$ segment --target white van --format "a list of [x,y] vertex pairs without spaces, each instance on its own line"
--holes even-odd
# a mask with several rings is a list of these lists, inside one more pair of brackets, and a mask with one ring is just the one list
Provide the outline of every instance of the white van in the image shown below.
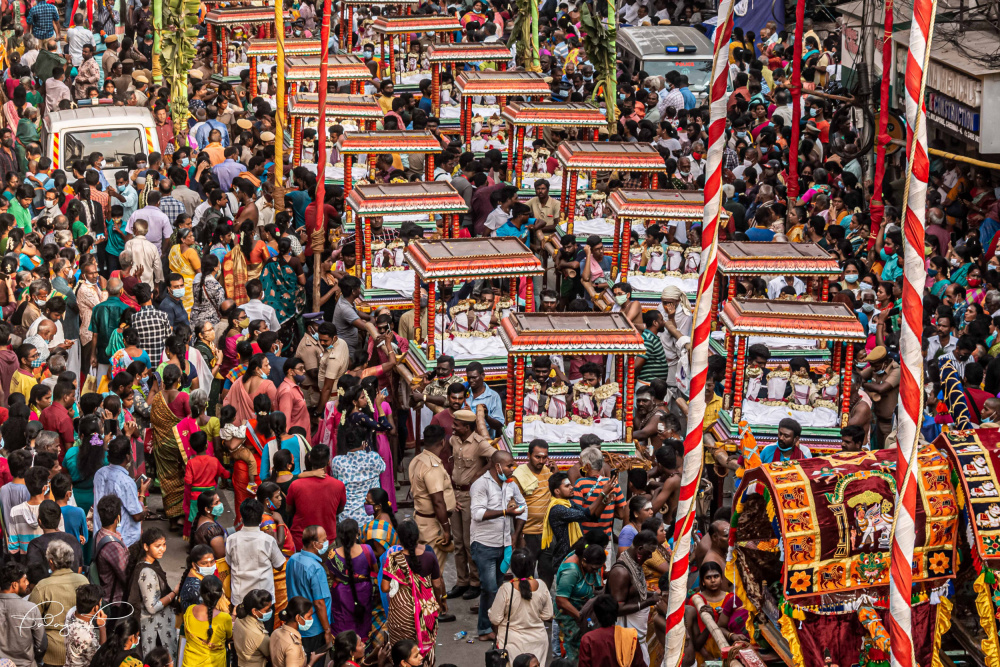
[[699,103],[706,101],[714,56],[714,45],[703,33],[694,27],[680,26],[649,26],[645,27],[627,27],[619,29],[617,45],[627,71],[633,75],[643,69],[650,77],[664,75],[672,69],[688,77],[690,90],[695,96]]
[[160,151],[154,118],[148,109],[136,107],[108,106],[90,106],[54,112],[46,116],[41,139],[47,155],[53,160],[52,168],[65,170],[72,182],[71,162],[78,159],[86,159],[94,152],[103,153],[106,165],[103,172],[109,183],[114,183],[114,173],[126,167],[124,158],[131,158],[138,153],[147,154]]

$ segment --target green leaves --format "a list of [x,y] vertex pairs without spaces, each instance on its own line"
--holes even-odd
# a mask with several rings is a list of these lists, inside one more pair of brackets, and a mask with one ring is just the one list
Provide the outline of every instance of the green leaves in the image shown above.
[[[617,107],[616,46],[617,28],[613,25],[609,26],[602,18],[591,13],[589,4],[585,3],[581,8],[582,45],[595,70],[594,100],[599,91],[603,91],[609,129],[609,133],[615,134],[617,121]],[[615,3],[609,3],[609,11],[614,11]]]

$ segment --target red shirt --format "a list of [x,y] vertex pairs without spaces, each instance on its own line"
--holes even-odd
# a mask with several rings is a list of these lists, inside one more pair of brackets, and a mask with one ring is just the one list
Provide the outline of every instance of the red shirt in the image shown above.
[[346,506],[346,489],[342,482],[328,475],[324,477],[301,477],[291,483],[287,496],[288,511],[293,515],[291,531],[296,551],[302,550],[302,534],[306,527],[316,525],[323,526],[331,543],[336,540],[337,530],[337,516]]
[[[312,250],[311,241],[313,232],[316,230],[316,221],[318,209],[317,202],[313,201],[308,204],[305,210],[304,217],[308,240],[304,247],[304,252],[306,257],[312,257]],[[330,221],[332,217],[340,215],[336,209],[328,204],[324,204],[324,225],[328,231],[330,228]]]
[[190,459],[185,467],[184,483],[188,487],[212,487],[216,485],[218,478],[229,479],[230,474],[222,465],[216,457],[205,454],[196,456]]
[[74,444],[74,432],[72,420],[65,406],[60,403],[53,402],[51,405],[43,410],[40,415],[40,421],[44,430],[52,431],[59,434],[61,447],[60,462],[68,449]]

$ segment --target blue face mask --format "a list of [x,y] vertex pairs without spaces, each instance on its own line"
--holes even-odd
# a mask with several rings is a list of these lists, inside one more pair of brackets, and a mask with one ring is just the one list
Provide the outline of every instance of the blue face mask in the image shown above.
[[[213,565],[214,566],[209,566],[205,567],[199,566],[197,571],[203,576],[209,576],[214,574],[217,568]],[[214,507],[213,512],[214,514]]]
[[273,616],[273,609],[264,613],[260,619],[263,622],[267,622],[271,620]]
[[328,550],[330,545],[329,540],[325,540],[320,546],[317,552],[321,555],[325,554]]
[[508,479],[505,473],[503,473],[502,470],[498,471],[498,478],[501,483],[505,483]]
[[303,623],[299,625],[299,632],[305,632],[309,630],[313,625],[314,621],[314,617],[309,617],[311,618],[306,619]]
[[215,505],[211,509],[213,517],[220,517],[224,513],[225,509],[223,503],[219,503]]
[[173,297],[177,299],[180,299],[184,297],[185,291],[182,287],[181,289],[173,289],[171,292]]
[[818,110],[814,108],[810,108],[809,113],[810,117],[814,117],[817,115],[818,111]]
[[318,341],[318,332],[314,333],[311,334],[311,335],[314,339]]
[[190,163],[190,159],[186,157],[185,157],[180,160],[180,166],[184,167],[188,167]]

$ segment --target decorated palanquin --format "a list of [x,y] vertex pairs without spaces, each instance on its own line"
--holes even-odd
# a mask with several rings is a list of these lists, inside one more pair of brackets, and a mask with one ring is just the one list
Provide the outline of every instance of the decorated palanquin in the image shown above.
[[[633,457],[636,453],[632,432],[633,403],[635,386],[635,357],[645,351],[641,335],[621,313],[515,313],[501,320],[499,332],[508,353],[508,364],[505,445],[516,457],[525,458],[530,440],[541,438],[550,443],[550,457],[562,464],[574,462],[579,454],[579,440],[584,434],[596,434],[603,440],[602,451]],[[606,355],[613,358],[614,368],[605,384],[591,388],[567,386],[551,381],[544,389],[525,375],[532,356],[532,355]]]
[[[264,26],[268,37],[275,37],[275,12],[274,7],[230,6],[228,7],[216,7],[206,12],[205,21],[207,29],[207,38],[212,46],[212,62],[214,70],[224,76],[228,76],[229,69],[231,41],[239,37],[250,37],[254,28]],[[290,11],[285,11],[284,20],[289,23],[292,17]],[[235,49],[232,55],[235,57]]]
[[[262,59],[266,61],[274,61],[278,55],[277,38],[253,38],[248,40],[243,48],[249,67],[249,93],[252,98],[258,96],[258,68]],[[282,41],[285,58],[298,57],[319,56],[322,52],[321,40],[314,38],[287,38]],[[274,95],[274,91],[269,90],[267,94]]]
[[525,149],[525,139],[530,136],[533,140],[542,139],[543,127],[574,127],[591,128],[594,142],[598,139],[599,128],[607,126],[607,120],[602,110],[596,105],[589,103],[570,102],[566,103],[514,101],[504,107],[501,114],[502,119],[510,124],[508,154],[508,174],[514,174],[512,182],[518,187],[531,187],[537,178],[550,178],[546,168],[547,159],[551,154],[544,148],[539,152],[532,149]]
[[952,479],[957,481],[957,500],[960,513],[959,538],[960,559],[955,587],[955,606],[951,627],[951,635],[976,665],[1000,666],[1000,643],[997,624],[1000,611],[1000,478],[1000,429],[984,427],[973,430],[951,430],[940,435],[934,444],[949,456],[954,471]]
[[367,182],[373,182],[375,178],[375,161],[378,154],[425,154],[425,181],[433,181],[434,167],[434,154],[441,152],[441,143],[429,130],[411,131],[398,131],[352,132],[343,134],[335,145],[343,159],[342,165],[344,176],[343,184],[345,196],[349,196],[353,183],[353,166],[362,154],[367,156]]
[[[481,150],[495,148],[503,150],[507,148],[505,125],[500,117],[501,111],[505,105],[507,96],[520,96],[529,101],[534,98],[548,99],[552,94],[546,77],[538,73],[518,71],[466,71],[455,78],[455,89],[460,97],[460,123],[463,140],[467,149],[472,149],[474,140],[478,137],[486,140],[486,144],[478,144],[474,147]],[[496,97],[496,105],[484,105],[474,110],[475,97]]]
[[[828,657],[837,665],[887,665],[889,640],[885,625],[888,607],[892,526],[896,511],[896,449],[878,452],[842,452],[825,457],[768,464],[747,472],[734,500],[727,575],[749,615],[748,633],[757,643],[770,645],[789,665],[822,666]],[[959,500],[952,482],[953,469],[947,453],[930,444],[920,448],[913,565],[912,618],[916,665],[941,665],[931,658],[941,647],[941,636],[949,628],[957,553]]]
[[[431,89],[433,114],[439,117],[443,126],[445,119],[441,115],[441,98],[440,91],[442,66],[453,69],[454,65],[478,65],[482,63],[494,63],[499,71],[505,71],[507,64],[511,57],[509,47],[502,42],[488,43],[463,42],[429,45],[426,55],[431,69],[431,77],[432,85]],[[458,121],[457,116],[452,119]]]
[[[841,449],[840,429],[846,425],[850,409],[851,371],[854,365],[854,344],[866,341],[866,333],[852,310],[846,304],[798,301],[742,300],[732,299],[726,303],[720,315],[726,338],[726,382],[722,409],[712,431],[720,441],[725,441],[728,449],[736,450],[740,436],[739,421],[746,420],[759,442],[775,442],[780,420],[790,416],[802,425],[801,443],[808,446],[814,454],[830,453]],[[757,336],[812,341],[821,346],[832,344],[831,362],[826,374],[806,390],[804,398],[798,383],[787,370],[769,371],[767,378],[757,368],[748,368],[748,341]]]
[[[359,6],[370,7],[373,3],[369,0],[339,0],[338,4],[340,8],[339,17],[339,29],[340,43],[344,45],[346,52],[350,53],[353,49],[353,30],[345,30],[345,26],[354,26],[354,7]],[[419,0],[388,0],[390,1],[377,3],[387,8],[397,9],[401,11],[405,6],[406,15],[411,15],[413,7],[419,6]]]
[[[321,131],[328,132],[329,127],[338,124],[344,125],[345,131],[374,130],[376,123],[383,118],[384,114],[375,100],[369,96],[342,94],[327,94],[326,127]],[[293,127],[293,165],[297,166],[302,162],[304,142],[303,131],[307,124],[318,131],[318,117],[319,113],[317,93],[301,92],[288,97],[289,116]],[[327,164],[327,180],[339,181],[344,177],[342,172],[338,177],[330,172],[336,166]],[[311,139],[308,144],[315,160],[315,139]]]
[[365,299],[371,306],[384,305],[391,309],[408,310],[415,301],[419,304],[419,289],[414,291],[416,275],[406,264],[406,255],[399,240],[387,243],[373,239],[370,218],[392,216],[426,217],[428,227],[434,224],[431,220],[438,215],[443,216],[445,229],[457,229],[459,215],[467,211],[465,200],[450,183],[443,182],[419,182],[399,184],[361,184],[354,187],[346,198],[346,203],[354,218],[356,256],[359,268],[358,276],[366,287]]
[[370,26],[374,36],[379,40],[375,53],[384,54],[388,53],[388,63],[383,63],[382,78],[387,77],[395,83],[399,83],[398,77],[404,68],[398,67],[396,51],[397,41],[403,53],[409,53],[410,35],[418,33],[433,33],[437,41],[447,43],[452,41],[454,32],[462,30],[462,25],[456,17],[445,14],[435,15],[378,16],[372,21]]
[[[532,277],[543,273],[540,261],[520,240],[512,237],[495,238],[447,239],[419,239],[410,243],[405,252],[406,260],[414,275],[416,291],[412,304],[415,314],[416,340],[411,343],[405,362],[415,375],[422,375],[436,366],[436,359],[443,354],[452,356],[460,373],[469,362],[478,361],[483,364],[487,381],[507,381],[508,353],[499,335],[498,323],[509,314],[522,308],[534,309]],[[451,307],[437,301],[437,283],[449,280],[456,288],[466,280],[499,279],[507,286],[494,300],[491,308],[483,309],[475,302],[460,301]],[[428,294],[427,310],[434,313],[434,325],[425,331],[420,327],[422,307],[419,296],[420,283],[425,283]]]
[[[712,309],[713,333],[709,343],[716,354],[724,354],[726,349],[725,334],[719,328],[717,317],[718,310],[726,301],[737,299],[737,287],[740,282],[759,276],[767,283],[779,277],[793,276],[797,286],[800,280],[806,290],[794,300],[824,302],[828,300],[830,281],[840,275],[841,269],[836,258],[817,244],[803,243],[747,242],[719,242],[718,259],[718,272],[721,279],[716,281]],[[748,345],[760,343],[767,345],[771,353],[771,362],[786,362],[795,357],[806,358],[815,369],[829,364],[830,350],[814,341],[762,336],[755,336],[748,341]]]
[[[560,216],[567,233],[593,234],[582,227],[576,232],[575,225],[578,215],[577,207],[578,191],[581,186],[581,171],[589,174],[588,187],[594,189],[597,172],[608,172],[617,171],[621,173],[642,172],[642,188],[658,189],[658,172],[664,171],[664,162],[658,151],[648,144],[624,142],[564,141],[557,147],[556,156],[559,164],[555,176],[560,179]],[[701,207],[703,212],[704,206],[703,201]]]
[[[371,72],[368,67],[358,55],[328,55],[326,82],[338,82],[345,81],[350,82],[350,92],[355,95],[361,91],[361,82],[372,79]],[[321,57],[316,56],[308,57],[286,57],[285,81],[290,95],[294,95],[307,84],[315,86],[319,86],[320,78]]]

